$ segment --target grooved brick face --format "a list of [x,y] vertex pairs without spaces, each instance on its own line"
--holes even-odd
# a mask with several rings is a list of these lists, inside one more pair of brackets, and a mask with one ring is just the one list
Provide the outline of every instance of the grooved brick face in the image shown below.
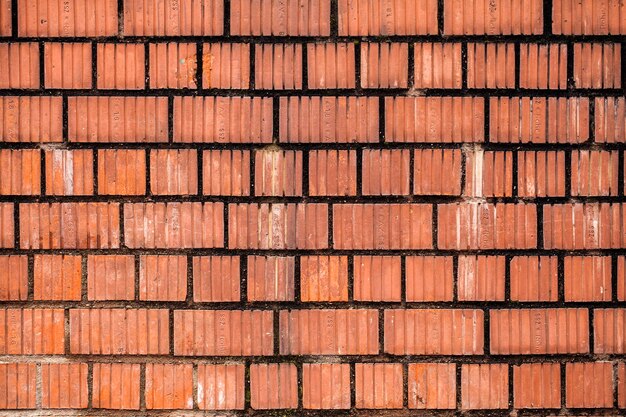
[[626,167],[626,104],[622,55],[626,30],[626,3],[621,0],[0,0],[0,415],[168,416],[177,415],[406,417],[413,414],[479,416],[622,415],[626,409]]

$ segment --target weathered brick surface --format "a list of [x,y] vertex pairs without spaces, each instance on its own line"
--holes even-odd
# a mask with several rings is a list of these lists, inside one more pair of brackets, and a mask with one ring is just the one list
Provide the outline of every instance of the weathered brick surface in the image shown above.
[[162,417],[167,416],[404,416],[618,416],[626,411],[626,104],[622,53],[626,44],[626,2],[619,0],[0,0],[0,416]]

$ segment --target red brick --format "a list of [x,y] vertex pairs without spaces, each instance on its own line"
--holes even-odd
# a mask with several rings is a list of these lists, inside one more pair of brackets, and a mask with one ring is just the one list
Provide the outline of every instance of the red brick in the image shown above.
[[408,407],[412,409],[456,409],[456,365],[453,363],[410,363],[408,366]]
[[586,150],[573,150],[571,157],[571,194],[574,196],[614,196],[618,195],[618,186],[619,158],[618,151]]
[[230,249],[323,249],[328,247],[328,205],[307,203],[295,204],[245,204],[228,204],[228,243]]
[[540,197],[565,196],[565,179],[566,175],[565,166],[565,152],[559,151],[522,151],[517,153],[518,161],[518,182],[517,187],[519,196],[524,197]]
[[170,42],[168,43],[153,43],[149,44],[149,70],[150,88],[155,89],[193,89],[197,88],[196,78],[197,76],[197,48],[195,43],[182,43]]
[[280,355],[370,355],[379,353],[378,337],[379,335],[377,310],[369,309],[303,309],[299,310],[280,310]]
[[135,258],[130,255],[89,255],[87,258],[87,300],[135,300]]
[[370,143],[379,141],[379,97],[280,97],[279,130],[279,142],[292,143]]
[[620,248],[626,246],[626,227],[624,223],[626,219],[622,215],[623,205],[607,203],[576,203],[572,204],[562,204],[544,205],[543,210],[544,249],[585,249]]
[[460,149],[414,149],[413,194],[420,195],[457,195],[461,194],[462,165],[462,154]]
[[141,90],[145,88],[145,44],[121,43],[97,43],[97,89],[104,89],[129,90]]
[[623,97],[600,97],[595,99],[595,141],[599,143],[622,143],[626,142],[626,117],[625,102]]
[[39,150],[20,150],[0,149],[0,166],[2,166],[2,176],[0,176],[0,195],[36,195],[41,193],[41,154]]
[[438,205],[438,249],[524,249],[537,248],[537,219],[536,206],[532,204],[479,203],[471,202]]
[[520,72],[519,79],[520,87],[524,89],[567,89],[567,44],[543,44],[529,43],[520,45]]
[[566,363],[566,407],[571,408],[613,408],[613,403],[614,378],[613,371],[613,364],[609,362]]
[[230,7],[230,35],[258,36],[330,36],[330,0],[314,0],[303,2],[296,0],[287,0],[280,2],[269,0],[232,0]]
[[199,0],[191,2],[180,2],[176,0],[124,0],[124,35],[137,36],[219,36],[223,34],[224,9],[224,0]]
[[522,2],[511,2],[499,0],[444,0],[444,34],[449,35],[534,35],[543,33],[543,2],[539,0],[533,0]]
[[294,289],[295,257],[261,256],[248,256],[247,263],[247,295],[248,301],[294,301]]
[[618,261],[617,266],[617,299],[620,301],[626,301],[626,258],[623,256],[618,256],[617,261]]
[[203,410],[239,410],[244,409],[245,381],[245,366],[242,364],[198,364],[197,375],[197,397],[198,407]]
[[69,323],[70,337],[70,353],[75,354],[108,355],[163,355],[169,353],[169,324],[168,309],[131,309],[81,308],[79,309],[70,309],[70,319]]
[[[15,243],[14,236],[14,205],[11,203],[0,203],[0,248],[10,248],[14,247]],[[24,234],[26,232],[21,232]]]
[[618,408],[622,408],[622,409],[626,408],[626,364],[622,362],[618,364],[617,376],[617,380],[618,404]]
[[395,35],[417,35],[438,34],[437,20],[438,16],[436,0],[403,0],[399,1],[385,0],[381,2],[374,0],[362,0],[358,1],[344,0],[338,0],[338,24],[340,36]]
[[219,97],[208,96],[204,97],[174,97],[174,103],[173,118],[174,142],[195,143],[267,143],[272,142],[273,124],[272,110],[273,106],[271,98],[251,97]]
[[462,142],[484,142],[484,99],[480,97],[385,97],[385,140],[391,142],[457,143]]
[[296,366],[291,363],[273,363],[269,364],[254,364],[250,365],[250,395],[251,407],[256,410],[263,409],[293,409],[298,408],[298,387]]
[[302,302],[319,302],[324,301],[328,302],[343,301],[348,301],[348,256],[328,256],[320,255],[318,256],[300,256],[300,297]]
[[621,87],[621,46],[618,44],[586,43],[574,43],[574,81],[576,88],[608,89]]
[[561,394],[560,363],[527,363],[513,367],[514,375],[513,379],[514,393],[514,408],[550,408],[561,409]]
[[375,149],[377,150],[364,149],[362,152],[362,191],[363,195],[406,195],[410,193],[409,179],[410,177],[410,150],[406,149]]
[[607,256],[566,256],[564,260],[565,301],[611,301],[612,297],[611,272],[611,257]]
[[[465,186],[464,195],[474,197],[511,197],[513,189],[513,153],[506,151],[485,151],[480,148],[476,148],[466,152],[465,173]],[[446,172],[442,172],[441,176],[444,177],[449,174]]]
[[[203,88],[208,89],[246,89],[250,87],[250,44],[234,43],[206,43],[203,45],[202,68],[202,78]],[[193,74],[195,77],[195,68]]]
[[142,195],[146,193],[146,155],[145,150],[101,149],[98,152],[98,194],[103,195]]
[[510,293],[511,301],[558,301],[558,261],[556,256],[516,256],[511,259],[510,268]]
[[240,301],[240,260],[238,256],[203,256],[193,258],[193,297],[195,302],[215,302]]
[[472,409],[504,409],[508,408],[509,402],[508,364],[463,364],[461,368],[461,409],[465,410]]
[[377,43],[363,42],[361,45],[360,86],[364,88],[408,88],[408,43]]
[[509,88],[515,88],[515,47],[513,43],[468,43],[467,48],[467,86],[470,88],[496,88],[500,89]]
[[2,255],[0,258],[0,300],[7,301],[25,301],[28,296],[28,261],[26,255]]
[[224,207],[222,202],[211,203],[189,202],[172,202],[170,203],[130,203],[124,204],[124,231],[125,245],[130,248],[224,248]]
[[432,248],[432,206],[425,204],[334,204],[333,209],[333,237],[334,249],[427,249]]
[[23,37],[94,37],[113,36],[118,34],[118,9],[116,0],[87,1],[83,0],[18,0],[18,36]]
[[82,256],[66,255],[34,255],[34,300],[81,300]]
[[192,376],[193,368],[193,364],[174,364],[148,363],[146,365],[145,400],[147,409],[192,409],[194,405]]
[[398,363],[355,363],[355,374],[356,408],[375,409],[398,409],[403,407],[403,371],[402,364]]
[[589,353],[589,311],[584,308],[568,308],[537,309],[508,309],[490,311],[490,332],[491,354],[501,355],[520,354],[525,355],[536,354],[558,354]]
[[12,0],[0,0],[0,36],[10,36],[12,33]]
[[504,301],[505,283],[505,267],[506,261],[504,256],[482,256],[473,255],[469,256],[459,256],[458,261],[458,267],[457,288],[459,301]]
[[[39,74],[40,70],[39,61],[39,45],[35,42],[13,42],[0,44],[0,88],[5,89],[38,89],[40,86]],[[2,30],[4,15],[7,5],[0,3],[0,8],[4,9],[0,14],[0,35],[3,35]],[[10,2],[5,2],[8,3],[9,15],[11,6]]]
[[94,192],[93,164],[94,154],[92,150],[77,150],[55,149],[44,151],[45,161],[45,190],[47,195],[60,195],[64,196],[73,195],[92,195]]
[[62,408],[71,409],[82,408],[87,408],[88,404],[88,367],[86,363],[45,363],[41,365],[42,408],[51,408],[55,409]]
[[188,149],[154,149],[150,151],[150,190],[152,194],[163,195],[193,195],[198,193],[198,158],[196,150]]
[[187,294],[187,256],[165,255],[142,255],[140,258],[139,281],[139,300],[167,301],[184,301]]
[[593,324],[594,330],[594,353],[599,354],[622,354],[626,353],[626,340],[623,338],[626,330],[626,309],[620,308],[607,309],[594,309],[594,320]]
[[[431,88],[461,89],[462,82],[461,43],[416,43],[414,46],[414,87],[420,89]],[[383,65],[387,65],[395,61],[388,62],[386,58]],[[401,61],[403,65],[405,61]]]
[[478,355],[483,354],[484,332],[484,311],[476,309],[391,309],[384,312],[384,352],[394,355]]
[[288,151],[277,149],[268,148],[254,151],[255,161],[255,195],[260,196],[302,196],[302,152],[296,151]]
[[93,393],[92,404],[93,408],[112,409],[131,409],[138,410],[140,406],[140,364],[122,363],[93,363]]
[[41,354],[54,355],[65,353],[64,342],[65,333],[64,328],[64,309],[49,309],[31,308],[21,309],[15,308],[13,309],[0,309],[0,316],[0,353],[4,355],[37,355]]
[[577,0],[554,0],[552,7],[552,30],[554,34],[598,35],[615,34],[622,34],[626,33],[626,25],[621,17],[626,12],[625,5],[619,2],[611,1]]
[[406,301],[413,302],[452,301],[453,297],[453,259],[449,256],[406,256]]
[[303,409],[349,409],[351,405],[350,370],[350,365],[343,363],[305,363],[302,367],[303,376],[302,379],[302,387]]
[[246,150],[205,150],[203,153],[203,195],[233,195],[237,196],[250,195],[250,151]]
[[313,150],[309,152],[309,169],[308,176],[310,196],[352,196],[356,195],[356,182],[357,150]]
[[589,98],[523,97],[490,97],[490,141],[497,143],[582,143],[589,139]]
[[32,363],[2,363],[0,367],[0,409],[33,409],[37,407],[36,404],[37,389],[36,384],[36,364]]
[[38,143],[43,142],[61,142],[63,138],[62,129],[63,120],[62,97],[57,97],[0,96],[0,142]]
[[44,43],[44,84],[46,88],[67,89],[90,89],[92,86],[92,48],[90,43]]
[[401,258],[398,256],[354,256],[354,262],[353,271],[354,276],[353,281],[354,300],[361,301],[401,301]]
[[355,50],[354,43],[307,43],[307,59],[308,89],[320,89],[355,88],[356,79],[355,60]]
[[119,248],[120,243],[119,229],[119,203],[87,203],[83,202],[71,203],[24,203],[19,205],[20,233],[20,249],[96,249]]
[[131,142],[167,142],[168,136],[167,97],[107,97],[81,96],[81,97],[68,97],[68,113],[69,141],[74,142]]
[[255,89],[291,90],[296,89],[302,89],[303,85],[302,75],[303,71],[303,49],[301,44],[284,44],[257,44],[254,46],[255,52]]
[[249,310],[174,310],[174,355],[189,356],[265,356],[273,354],[273,311]]

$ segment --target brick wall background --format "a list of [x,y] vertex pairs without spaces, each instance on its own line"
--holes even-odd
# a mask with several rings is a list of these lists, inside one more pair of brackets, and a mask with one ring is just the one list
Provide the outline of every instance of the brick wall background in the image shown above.
[[626,32],[626,4],[615,0],[0,0],[0,415],[193,416],[215,411],[237,415],[410,415],[427,410],[434,415],[622,414],[626,406],[626,209],[624,171],[626,116],[621,56]]

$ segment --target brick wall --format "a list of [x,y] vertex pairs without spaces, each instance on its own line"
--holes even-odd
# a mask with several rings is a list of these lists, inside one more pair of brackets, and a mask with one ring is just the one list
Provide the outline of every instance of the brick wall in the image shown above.
[[470,415],[621,414],[626,406],[626,211],[624,172],[626,116],[621,56],[626,32],[626,4],[613,0],[0,0],[0,416],[46,415],[133,416],[201,415],[212,410],[242,415],[295,415],[412,415],[420,409],[447,416],[452,409]]

